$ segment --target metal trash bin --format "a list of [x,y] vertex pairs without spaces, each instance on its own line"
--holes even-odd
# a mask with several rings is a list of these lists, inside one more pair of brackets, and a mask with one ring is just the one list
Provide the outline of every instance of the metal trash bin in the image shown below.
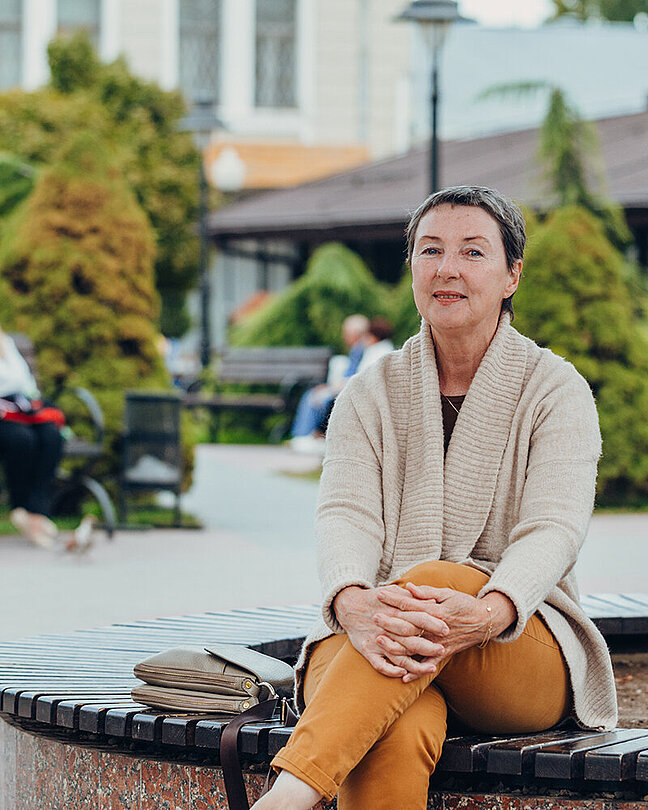
[[127,391],[125,402],[119,501],[120,522],[126,523],[128,510],[127,495],[133,491],[172,491],[175,495],[174,520],[177,526],[181,524],[180,494],[182,475],[180,424],[182,401],[181,396],[170,393]]

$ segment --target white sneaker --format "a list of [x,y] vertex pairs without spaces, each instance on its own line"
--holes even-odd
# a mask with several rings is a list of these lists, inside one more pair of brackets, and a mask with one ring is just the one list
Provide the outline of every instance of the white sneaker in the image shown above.
[[[56,526],[44,516],[30,514],[25,508],[20,507],[11,511],[9,517],[13,525],[17,528],[21,535],[33,544],[41,548],[50,549],[54,546],[54,540],[57,533]],[[54,527],[54,535],[52,531],[49,524]]]

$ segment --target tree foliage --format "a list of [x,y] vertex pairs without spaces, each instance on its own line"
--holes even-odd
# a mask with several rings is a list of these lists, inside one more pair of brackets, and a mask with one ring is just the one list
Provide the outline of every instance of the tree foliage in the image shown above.
[[35,177],[35,172],[31,166],[17,159],[12,155],[0,154],[0,220],[5,217],[21,202],[29,195],[33,188]]
[[55,390],[61,383],[86,385],[98,398],[104,410],[108,437],[114,447],[120,428],[124,389],[138,387],[158,387],[167,383],[157,345],[156,319],[158,300],[153,278],[154,240],[151,226],[101,141],[86,132],[70,142],[57,163],[41,174],[31,195],[11,216],[0,251],[1,284],[0,319],[3,327],[28,334],[36,345],[41,385],[45,391]]
[[51,165],[81,129],[92,133],[110,152],[110,164],[122,174],[153,225],[156,249],[155,268],[156,285],[162,299],[161,326],[164,333],[170,336],[181,335],[189,325],[185,304],[186,291],[194,286],[198,257],[198,242],[194,226],[198,209],[197,175],[199,158],[188,134],[176,132],[176,125],[185,110],[181,95],[164,91],[154,84],[135,78],[121,59],[107,65],[101,65],[84,33],[51,42],[48,50],[52,77],[51,86],[31,93],[16,91],[0,94],[0,149],[36,167]]
[[394,286],[393,293],[390,297],[391,304],[390,311],[388,316],[394,325],[394,345],[401,345],[410,337],[418,332],[421,324],[421,317],[416,307],[413,296],[411,271],[405,266],[400,282]]
[[550,19],[554,20],[566,17],[571,17],[583,21],[591,18],[612,21],[619,21],[632,22],[638,13],[648,13],[648,0],[553,0],[554,12]]
[[340,243],[327,243],[316,250],[309,260],[306,272],[249,319],[232,330],[231,342],[238,345],[328,345],[339,351],[346,351],[341,339],[342,321],[351,314],[360,313],[368,317],[389,314],[389,301],[385,289],[373,276],[358,255]]
[[629,266],[607,238],[601,222],[583,207],[572,206],[558,209],[533,229],[528,247],[523,280],[515,296],[516,328],[573,363],[590,384],[596,397],[603,437],[603,454],[599,468],[599,503],[628,503],[648,497],[648,320],[648,298],[635,269]]
[[629,243],[631,236],[621,207],[607,199],[603,192],[604,181],[602,168],[600,164],[598,137],[594,126],[583,118],[562,89],[546,81],[529,81],[494,86],[482,94],[482,98],[501,95],[526,95],[539,92],[549,92],[549,100],[546,113],[540,128],[538,143],[538,159],[543,169],[546,183],[553,198],[553,206],[560,207],[575,205],[584,207],[602,220],[607,235],[617,248],[623,248]]

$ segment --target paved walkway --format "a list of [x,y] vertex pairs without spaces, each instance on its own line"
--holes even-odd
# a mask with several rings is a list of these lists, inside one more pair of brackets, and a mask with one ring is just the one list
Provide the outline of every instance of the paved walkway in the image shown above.
[[[112,543],[102,538],[86,557],[44,552],[30,546],[17,537],[0,537],[0,641],[44,632],[59,632],[136,619],[249,606],[312,603],[319,599],[312,529],[317,492],[316,482],[290,476],[317,467],[317,459],[298,456],[285,447],[243,447],[215,445],[198,447],[194,488],[184,497],[185,508],[202,519],[206,529],[120,532]],[[583,591],[648,591],[645,575],[648,565],[648,515],[596,515],[579,566]]]

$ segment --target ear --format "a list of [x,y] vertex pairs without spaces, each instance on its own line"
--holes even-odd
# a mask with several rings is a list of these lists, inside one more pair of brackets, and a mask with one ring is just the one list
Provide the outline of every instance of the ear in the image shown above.
[[504,298],[508,298],[516,291],[519,284],[523,263],[521,259],[515,261],[513,268],[509,272],[509,281],[505,289],[505,293]]

